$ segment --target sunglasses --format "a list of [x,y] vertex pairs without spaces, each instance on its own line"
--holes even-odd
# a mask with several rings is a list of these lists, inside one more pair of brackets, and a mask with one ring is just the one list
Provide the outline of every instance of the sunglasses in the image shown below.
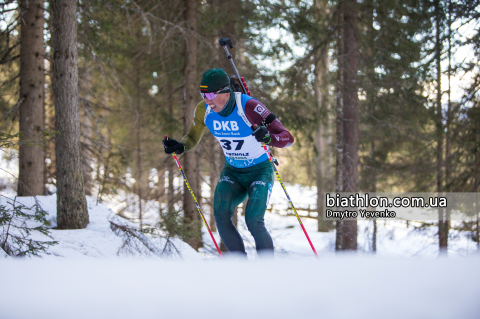
[[201,95],[203,99],[213,100],[218,94],[220,92],[230,87],[231,86],[227,86],[215,92],[211,92],[207,93],[200,92],[200,96]]

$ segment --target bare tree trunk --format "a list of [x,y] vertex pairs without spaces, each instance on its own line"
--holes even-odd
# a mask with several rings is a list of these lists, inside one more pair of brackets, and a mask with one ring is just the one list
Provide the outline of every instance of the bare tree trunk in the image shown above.
[[[451,136],[452,138],[451,129],[452,114],[451,91],[451,79],[452,67],[451,63],[452,51],[452,44],[451,42],[452,38],[451,29],[452,23],[452,4],[450,0],[448,2],[448,102],[446,118],[445,150],[445,191],[450,192],[451,190],[451,167],[450,163],[451,151]],[[451,211],[451,207],[446,207],[446,214],[444,224],[444,238],[445,247],[444,251],[447,256],[448,253],[448,242],[450,223]]]
[[84,180],[85,194],[91,197],[92,193],[92,170],[91,166],[92,160],[92,152],[93,148],[92,137],[92,122],[90,118],[90,105],[91,97],[90,93],[91,83],[91,70],[87,62],[84,69],[83,83],[83,88],[82,92],[83,100],[81,105],[83,110],[82,127],[82,135],[83,139],[82,148],[83,163],[84,175]]
[[[50,76],[45,79],[48,85],[48,89],[46,90],[45,109],[45,115],[44,126],[47,131],[55,131],[55,111],[54,100],[53,77],[54,71],[53,67],[53,63],[49,63]],[[45,184],[53,184],[56,179],[56,167],[55,144],[55,137],[53,136],[46,139],[45,151],[46,155],[46,164],[44,172],[44,180]],[[51,21],[53,17],[50,17],[50,23]],[[45,194],[48,194],[47,190]]]
[[337,90],[336,113],[336,143],[335,147],[336,151],[336,163],[335,186],[335,192],[343,192],[343,176],[344,168],[343,170],[344,144],[343,128],[344,108],[344,96],[343,92],[344,88],[344,59],[344,1],[341,0],[338,5],[338,30],[337,53],[337,63],[338,67],[337,74]]
[[135,184],[138,197],[138,213],[140,228],[141,231],[143,227],[143,209],[142,205],[143,197],[143,175],[141,155],[141,129],[140,118],[137,118],[136,133],[137,151],[136,149],[137,157],[136,161],[137,163],[137,175]]
[[42,135],[44,128],[44,85],[45,81],[44,64],[44,18],[43,1],[35,0],[21,0],[20,5],[21,12],[25,12],[21,23],[20,76],[20,102],[20,113],[19,124],[22,135],[21,140],[28,142],[25,144],[21,144],[19,150],[19,169],[18,196],[26,196],[45,195],[44,182],[44,151],[42,147]]
[[142,153],[141,144],[142,146],[141,131],[142,124],[141,107],[141,103],[140,80],[140,65],[136,65],[136,95],[135,100],[136,108],[135,106],[136,116],[136,142],[137,146],[136,151],[136,155],[137,173],[135,186],[138,197],[138,213],[140,228],[141,231],[143,227],[143,209],[142,205],[143,197],[143,180]]
[[[316,164],[317,207],[317,227],[319,232],[328,232],[333,225],[331,221],[325,220],[322,211],[324,204],[325,180],[326,176],[325,163],[328,162],[326,152],[327,139],[325,135],[328,134],[330,101],[328,88],[329,84],[329,71],[328,42],[323,39],[325,45],[315,52],[315,84],[314,89],[316,104],[318,122],[314,140],[317,152],[315,160]],[[327,26],[326,17],[328,13],[328,3],[323,0],[315,0],[313,5],[315,14],[314,15],[317,24]]]
[[[343,131],[344,150],[343,157],[343,192],[357,192],[358,188],[358,159],[359,133],[358,129],[359,117],[357,87],[358,58],[357,33],[357,4],[356,0],[347,0],[344,2],[343,39],[343,91]],[[357,220],[347,220],[340,223],[340,244],[337,249],[357,251]]]
[[[196,73],[197,63],[196,59],[197,53],[197,47],[196,32],[197,28],[196,15],[196,10],[197,0],[185,0],[185,19],[187,27],[185,42],[184,92],[184,134],[186,134],[193,120],[195,107],[198,101],[198,94],[197,71]],[[199,217],[194,202],[188,189],[184,185],[184,216],[186,224],[191,224],[193,235],[185,240],[196,250],[201,246],[200,238]],[[183,166],[185,173],[194,193],[198,195],[198,183],[196,171],[197,167],[196,154],[192,151],[184,154],[183,158],[184,162]]]
[[[335,168],[336,166],[335,175],[335,192],[343,192],[343,164],[344,148],[343,125],[343,113],[344,103],[343,98],[344,76],[344,5],[344,0],[340,0],[338,4],[338,18],[337,22],[338,26],[337,53],[337,64],[338,68],[337,73],[337,85],[336,116],[336,138],[335,147],[336,159]],[[342,227],[343,221],[338,220],[335,222],[336,226],[336,237],[335,250],[341,250],[342,244],[341,239]]]
[[[165,179],[166,175],[165,175],[167,170],[162,168],[165,166],[163,165],[159,167],[158,166],[158,170],[157,174],[158,178],[157,193],[156,197],[158,202],[160,206],[160,208],[164,202],[165,204],[165,200],[166,186]],[[159,162],[161,162],[161,159],[159,159]]]
[[[45,72],[45,82],[46,86],[44,104],[44,129],[47,131],[55,131],[55,116],[53,80],[54,70],[54,66],[52,61],[46,60],[45,65],[47,72]],[[51,194],[47,188],[47,185],[55,183],[55,169],[56,165],[55,154],[55,139],[53,135],[45,139],[45,161],[44,176],[45,194],[47,195]],[[53,16],[51,13],[45,21],[47,30],[53,30]],[[50,38],[46,43],[47,46],[53,47],[53,40],[51,36]],[[51,0],[48,0],[49,6],[51,8]]]
[[202,164],[202,150],[204,141],[201,141],[197,147],[195,148],[196,166],[196,179],[197,185],[195,185],[196,189],[198,190],[196,194],[197,200],[200,206],[203,207],[202,203],[203,199],[202,192],[202,176],[201,172]]
[[[201,170],[202,164],[202,156],[201,158],[202,149],[201,145],[198,145],[196,149],[195,148],[196,166],[196,179],[197,185],[196,183],[195,187],[197,190],[195,194],[196,196],[197,201],[201,208],[203,209],[203,205],[202,182]],[[201,218],[198,213],[198,209],[197,212],[196,217],[203,225],[203,222]],[[203,247],[203,241],[198,242],[199,247]],[[201,141],[200,143],[204,143],[204,141]]]
[[82,150],[84,169],[84,174],[85,194],[91,197],[92,193],[92,171],[93,171],[91,166],[92,162],[92,155],[93,145],[92,140],[93,136],[92,131],[92,122],[88,110],[88,106],[85,106],[83,114],[83,137],[84,137]]
[[54,45],[53,49],[54,57],[55,127],[59,132],[56,138],[55,152],[56,156],[57,198],[57,223],[59,229],[75,229],[84,228],[88,225],[89,219],[86,202],[84,187],[82,159],[81,155],[79,97],[78,90],[77,45],[77,30],[76,11],[77,5],[76,1],[56,0],[53,4],[53,22],[54,28],[53,33]]
[[171,160],[173,161],[167,161],[168,179],[168,194],[167,199],[168,203],[167,205],[168,209],[168,213],[173,213],[175,209],[174,208],[174,194],[175,191],[174,186],[174,172],[176,171],[174,166],[173,159]]
[[[107,130],[98,135],[98,139],[96,143],[98,144],[98,150],[96,164],[96,182],[98,185],[97,200],[97,204],[102,202],[102,197],[106,189],[106,185],[109,175],[110,168],[109,166],[112,155],[112,150],[113,140],[110,130]],[[101,97],[101,104],[103,107],[100,111],[100,118],[107,118],[110,112],[107,108],[110,99],[108,93],[104,92]],[[98,131],[98,121],[96,124],[96,128]]]
[[[173,158],[167,158],[167,162],[166,166],[168,173],[168,192],[167,201],[168,201],[167,205],[169,215],[175,211],[174,204],[175,193],[174,184],[174,175],[177,170]],[[173,119],[173,100],[172,93],[173,89],[172,88],[171,81],[169,81],[167,85],[168,85],[168,92],[170,92],[168,97],[169,117]]]
[[[370,114],[375,114],[375,102],[376,98],[375,83],[375,63],[373,53],[375,46],[374,15],[374,0],[367,0],[365,4],[367,12],[366,17],[368,19],[367,32],[367,42],[368,48],[365,53],[365,57],[367,61],[367,71],[368,87],[366,91],[368,104],[368,107]],[[376,187],[377,175],[375,155],[375,137],[371,135],[370,150],[370,157],[365,176],[368,187],[366,191],[374,193],[377,191]],[[376,253],[377,239],[377,222],[376,218],[372,218],[373,232],[371,242],[372,253]],[[370,207],[370,210],[376,210],[376,207]]]
[[344,160],[344,192],[356,192],[358,189],[358,156],[359,134],[358,127],[359,121],[358,86],[357,82],[358,62],[357,29],[357,4],[356,0],[349,0],[345,13],[345,22],[344,53],[345,57],[344,82],[344,141],[345,145]]
[[[91,166],[93,157],[93,135],[91,115],[93,114],[91,106],[92,98],[91,94],[93,86],[92,81],[92,65],[88,59],[84,59],[83,62],[79,68],[80,80],[79,87],[80,89],[81,107],[83,111],[81,127],[82,137],[82,153],[83,159],[84,179],[85,195],[92,196],[92,172],[93,170]],[[81,43],[87,40],[86,38],[88,33],[88,23],[82,23],[83,30],[80,30],[79,41]],[[89,17],[84,10],[80,10],[82,21],[88,21]]]
[[318,225],[318,231],[327,232],[332,228],[332,222],[324,220],[324,216],[321,212],[323,207],[324,194],[325,190],[325,162],[327,161],[326,152],[326,136],[328,129],[328,114],[330,106],[329,105],[328,90],[329,74],[328,67],[329,63],[328,52],[328,47],[325,47],[320,54],[320,57],[315,57],[318,62],[315,71],[315,93],[318,110],[320,114],[319,121],[315,136],[315,144],[317,151],[316,160],[316,175],[317,197],[317,207],[318,215],[317,219]]
[[209,177],[210,189],[210,214],[209,225],[212,231],[217,231],[216,222],[214,216],[214,197],[215,189],[219,179],[219,175],[218,158],[218,152],[216,152],[215,144],[218,144],[215,138],[211,138],[210,141],[210,148],[212,151],[210,165],[210,173]]
[[[442,104],[441,75],[442,77],[441,62],[442,40],[440,35],[441,29],[441,14],[440,1],[436,0],[435,3],[436,29],[435,57],[437,76],[437,85],[436,92],[437,90],[436,103],[436,113],[437,149],[436,156],[437,154],[437,192],[439,193],[443,191],[443,178],[442,174],[443,164],[443,145],[444,141],[443,132],[443,123]],[[439,244],[439,253],[443,255],[446,253],[447,244],[447,239],[445,232],[444,210],[439,208],[439,220],[438,224]]]

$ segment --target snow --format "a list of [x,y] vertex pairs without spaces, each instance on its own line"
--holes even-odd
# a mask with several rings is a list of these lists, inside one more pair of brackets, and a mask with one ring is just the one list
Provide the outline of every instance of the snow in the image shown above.
[[[94,198],[87,196],[87,204],[89,215],[89,223],[85,229],[75,230],[64,230],[52,229],[57,226],[56,219],[56,194],[46,196],[35,196],[41,207],[48,213],[47,219],[51,224],[50,234],[53,240],[58,241],[58,244],[51,247],[48,251],[52,256],[69,258],[100,257],[113,257],[131,255],[134,257],[143,257],[143,254],[137,253],[118,253],[123,243],[122,239],[111,230],[110,225],[111,220],[130,225],[137,228],[138,226],[123,219],[114,214],[111,209],[101,204],[97,204]],[[200,260],[201,256],[192,248],[187,244],[177,238],[172,238],[171,240],[180,253],[177,257],[190,260]],[[16,201],[23,204],[27,207],[31,207],[35,202],[33,197],[16,197]],[[149,239],[162,249],[165,245],[165,239]],[[0,203],[6,204],[7,200],[6,197],[0,197]],[[52,257],[47,255],[46,258]]]
[[[198,253],[178,239],[174,240],[183,258],[161,258],[136,254],[117,254],[123,241],[111,231],[109,220],[122,221],[107,207],[96,203],[95,199],[87,197],[90,223],[84,230],[51,230],[51,236],[60,243],[50,249],[51,256],[28,259],[0,258],[0,318],[12,319],[21,318],[159,318],[360,318],[478,318],[480,314],[478,299],[480,291],[480,256],[470,253],[467,258],[432,258],[434,242],[430,242],[425,234],[408,235],[412,232],[400,225],[379,226],[379,249],[377,257],[361,250],[355,255],[333,254],[334,233],[315,232],[316,220],[305,220],[304,224],[321,257],[316,260],[295,218],[268,214],[267,223],[275,242],[277,259],[273,261],[260,261],[253,250],[253,239],[249,238],[243,221],[239,217],[239,228],[246,240],[250,261],[221,259],[208,252]],[[37,197],[42,207],[49,213],[48,219],[55,224],[56,195]],[[26,204],[33,204],[33,198],[16,198]],[[359,247],[365,246],[363,233],[359,233]],[[413,252],[425,258],[404,258]]]
[[215,261],[168,262],[163,260],[62,259],[6,260],[1,261],[0,317],[9,319],[24,318],[90,318],[300,318],[478,318],[480,314],[478,299],[480,288],[480,258],[456,259],[403,259],[345,256],[341,257],[328,257],[317,260],[263,262]]
[[[436,318],[480,318],[480,305],[478,301],[480,290],[480,256],[475,245],[465,232],[452,229],[449,244],[449,258],[438,258],[438,241],[435,227],[428,227],[422,231],[412,227],[418,224],[395,220],[377,222],[377,250],[375,256],[371,252],[372,223],[365,221],[358,221],[358,251],[355,255],[334,253],[335,235],[333,231],[325,233],[317,232],[317,220],[302,218],[303,223],[319,255],[316,259],[296,218],[284,215],[288,205],[280,185],[276,182],[270,203],[275,213],[267,213],[264,220],[275,244],[275,260],[260,260],[256,254],[253,240],[246,227],[243,217],[239,215],[238,228],[246,244],[248,260],[220,259],[204,226],[203,233],[205,246],[198,253],[178,238],[171,239],[178,252],[163,257],[153,254],[122,250],[123,240],[110,229],[110,221],[133,227],[139,226],[116,215],[113,210],[120,199],[98,203],[96,198],[87,197],[90,222],[85,230],[56,230],[56,195],[36,196],[51,223],[51,237],[59,243],[48,250],[51,254],[38,258],[17,259],[9,257],[0,249],[0,319],[31,318],[208,318]],[[286,185],[293,202],[300,207],[315,205],[316,189],[297,185]],[[15,196],[13,179],[0,169],[0,184],[7,186],[0,190],[0,202]],[[149,241],[158,247],[165,247],[166,239],[149,237]],[[158,205],[152,203],[146,215],[153,219],[158,213]],[[28,197],[16,198],[27,206],[33,205],[35,199]],[[2,161],[2,169],[13,170]],[[219,234],[214,232],[215,239],[220,242]],[[206,219],[210,217],[206,206]]]

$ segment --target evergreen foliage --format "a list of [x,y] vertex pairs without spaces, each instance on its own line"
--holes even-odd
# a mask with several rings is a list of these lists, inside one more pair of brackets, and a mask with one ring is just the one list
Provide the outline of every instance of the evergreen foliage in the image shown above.
[[38,257],[44,254],[49,254],[47,248],[58,243],[52,240],[40,240],[45,237],[49,237],[49,229],[50,223],[46,218],[47,214],[42,208],[34,196],[35,203],[29,207],[17,201],[16,197],[13,199],[2,196],[0,200],[0,247],[10,256],[15,257],[34,256]]
[[18,119],[16,116],[21,101],[18,97],[19,90],[18,81],[20,69],[19,62],[20,51],[19,22],[22,15],[16,14],[17,6],[17,1],[11,0],[1,2],[0,7],[0,93],[0,130],[4,132],[14,133],[16,129],[14,125]]

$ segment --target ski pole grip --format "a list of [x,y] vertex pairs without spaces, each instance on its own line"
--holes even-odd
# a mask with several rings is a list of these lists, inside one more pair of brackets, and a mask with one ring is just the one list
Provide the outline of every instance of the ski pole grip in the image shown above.
[[223,38],[219,39],[219,42],[222,47],[226,47],[224,46],[227,45],[231,48],[233,48],[233,45],[230,39],[231,38]]

